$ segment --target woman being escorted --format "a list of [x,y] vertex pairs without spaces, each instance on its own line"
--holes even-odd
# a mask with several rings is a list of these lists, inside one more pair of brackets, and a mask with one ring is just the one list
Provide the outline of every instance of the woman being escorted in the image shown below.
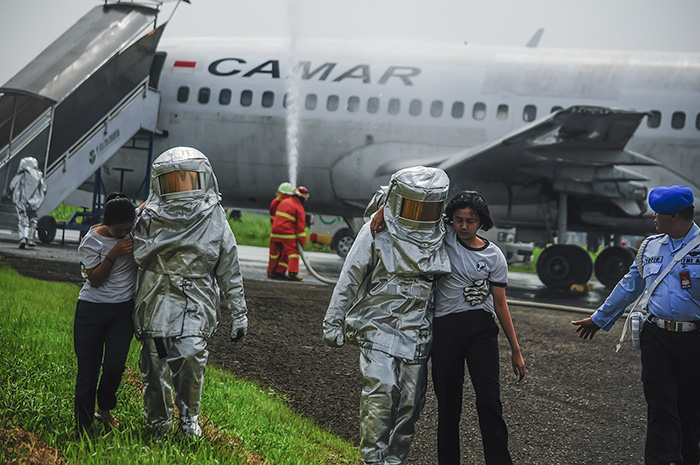
[[[133,258],[132,233],[136,214],[135,209],[131,201],[118,195],[109,195],[104,207],[103,223],[93,226],[81,241],[79,251],[83,272],[87,279],[79,293],[74,322],[74,346],[78,364],[75,392],[75,413],[78,435],[91,427],[94,416],[108,428],[117,427],[117,422],[111,412],[117,405],[116,393],[121,381],[133,333],[132,313],[134,308],[137,269]],[[94,405],[97,398],[97,413]]]
[[433,382],[438,404],[438,457],[440,465],[460,464],[459,422],[461,416],[465,360],[476,395],[476,405],[484,450],[486,465],[505,465],[513,463],[507,447],[508,435],[507,428],[502,416],[502,405],[500,401],[498,327],[494,320],[498,318],[512,349],[512,365],[519,382],[525,376],[526,370],[506,300],[507,262],[501,250],[496,245],[476,235],[479,229],[489,230],[494,224],[487,205],[481,194],[474,191],[465,191],[450,199],[445,211],[446,234],[444,242],[451,265],[451,273],[439,280],[435,300],[434,338],[431,356]]

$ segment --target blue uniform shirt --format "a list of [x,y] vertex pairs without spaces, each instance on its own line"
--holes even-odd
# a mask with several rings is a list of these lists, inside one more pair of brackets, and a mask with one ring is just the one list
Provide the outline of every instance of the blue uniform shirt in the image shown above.
[[[647,244],[643,253],[642,276],[639,272],[636,259],[627,274],[620,280],[604,303],[591,316],[593,322],[607,332],[622,314],[627,306],[633,302],[645,289],[651,287],[654,280],[668,265],[682,248],[700,233],[700,227],[694,223],[690,230],[680,245],[674,247],[669,236],[664,234],[653,237]],[[648,309],[651,314],[663,319],[679,321],[700,321],[700,245],[695,248],[676,264],[657,286],[648,304]],[[679,274],[683,271],[689,271],[691,289],[682,289]]]

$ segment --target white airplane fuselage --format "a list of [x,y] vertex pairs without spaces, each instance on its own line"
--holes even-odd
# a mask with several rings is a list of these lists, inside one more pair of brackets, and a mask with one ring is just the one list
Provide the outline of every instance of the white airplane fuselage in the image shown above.
[[[551,113],[553,109],[581,105],[629,109],[660,114],[658,128],[653,118],[644,118],[626,148],[659,161],[662,166],[632,167],[635,172],[647,177],[646,187],[683,183],[700,192],[700,54],[589,51],[523,48],[482,47],[467,45],[375,44],[332,41],[297,42],[293,50],[286,39],[184,39],[163,41],[158,49],[167,54],[158,84],[162,97],[158,124],[165,136],[155,138],[154,155],[176,145],[194,146],[208,156],[217,175],[225,206],[266,209],[280,182],[291,179],[287,133],[297,127],[298,166],[296,184],[307,186],[312,194],[307,209],[317,213],[357,216],[378,186],[387,182],[392,172],[412,161],[422,164],[443,161],[470,148],[501,138]],[[483,191],[500,225],[540,229],[556,209],[556,197],[547,196],[541,187],[521,187],[516,197],[465,173],[452,181],[453,190],[470,188]],[[125,163],[117,156],[107,164],[107,171]],[[615,220],[604,226],[619,233]],[[508,170],[508,166],[493,165],[493,170]],[[297,79],[286,79],[297,68]],[[290,96],[298,93],[296,105]]]

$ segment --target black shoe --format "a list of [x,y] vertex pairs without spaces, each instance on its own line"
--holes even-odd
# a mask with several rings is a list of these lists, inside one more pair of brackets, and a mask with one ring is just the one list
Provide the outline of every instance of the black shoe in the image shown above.
[[21,249],[25,249],[27,245],[27,243],[25,239],[21,239],[19,243],[19,248]]
[[282,273],[277,272],[273,272],[268,275],[268,276],[270,279],[279,280],[285,279],[285,275]]
[[290,281],[296,281],[294,282],[302,281],[303,279],[303,277],[298,275],[297,273],[290,272],[287,277],[286,279]]

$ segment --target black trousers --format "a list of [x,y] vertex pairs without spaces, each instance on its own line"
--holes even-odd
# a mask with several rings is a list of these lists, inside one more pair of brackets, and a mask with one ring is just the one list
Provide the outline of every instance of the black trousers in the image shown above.
[[[98,407],[104,410],[113,410],[117,403],[116,393],[121,381],[133,333],[132,313],[134,308],[134,301],[119,303],[95,303],[78,300],[74,323],[74,347],[77,358],[78,369],[75,388],[74,407],[78,430],[88,428],[93,422],[96,398]],[[102,374],[100,378],[100,367]]]
[[647,432],[645,446],[645,465],[657,465],[673,463],[677,465],[699,465],[700,456],[700,331],[680,333],[666,331],[646,321],[640,339],[642,370],[642,379],[647,407]]
[[484,450],[485,461],[487,465],[510,465],[512,461],[507,447],[508,437],[507,428],[502,416],[502,405],[500,400],[499,355],[497,336],[499,330],[490,312],[476,310],[452,314],[434,319],[434,340],[431,354],[433,383],[438,403],[438,459],[440,465],[460,465],[460,449],[459,426],[461,416],[465,360],[476,395],[476,405]]

